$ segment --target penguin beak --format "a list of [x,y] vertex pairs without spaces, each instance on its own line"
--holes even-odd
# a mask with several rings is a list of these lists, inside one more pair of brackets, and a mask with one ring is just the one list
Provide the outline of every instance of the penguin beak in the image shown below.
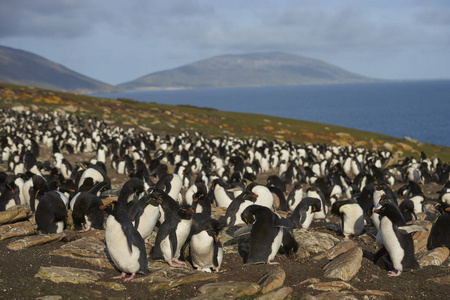
[[215,234],[214,233],[214,238],[215,242],[219,242],[219,239],[217,235]]
[[192,208],[188,210],[189,215],[190,214],[193,214],[194,212],[194,210]]
[[379,214],[380,213],[380,209],[377,209],[373,210],[373,212]]
[[100,210],[104,210],[107,208],[105,207],[107,206],[103,205],[99,207]]
[[257,198],[260,196],[256,194],[253,194],[252,197],[256,199]]
[[447,212],[450,212],[450,207],[448,207],[444,210]]
[[197,197],[193,199],[193,202],[198,202],[199,198],[198,200],[198,197]]

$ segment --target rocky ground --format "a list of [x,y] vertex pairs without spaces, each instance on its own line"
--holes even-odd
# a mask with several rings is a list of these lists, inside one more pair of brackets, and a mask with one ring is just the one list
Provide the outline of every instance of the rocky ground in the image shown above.
[[[296,229],[295,234],[300,248],[294,260],[278,254],[275,260],[280,265],[244,265],[236,246],[246,238],[232,238],[233,228],[224,230],[220,237],[224,247],[224,261],[219,274],[198,273],[191,268],[175,269],[162,262],[149,261],[150,275],[138,275],[137,279],[127,283],[111,278],[121,273],[112,267],[105,253],[104,232],[96,230],[85,233],[78,233],[68,229],[62,234],[44,236],[30,235],[33,230],[32,219],[20,221],[18,228],[29,230],[27,236],[7,238],[10,233],[18,231],[10,225],[0,225],[0,299],[88,299],[94,298],[111,299],[212,299],[241,297],[245,299],[282,299],[287,296],[296,299],[443,299],[450,297],[450,264],[448,249],[444,248],[429,254],[426,250],[427,232],[419,232],[414,235],[417,257],[423,267],[414,273],[404,273],[398,277],[386,277],[387,271],[372,262],[376,247],[372,230],[368,227],[366,233],[353,241],[344,241],[334,230],[338,221],[335,217],[330,217],[329,222],[314,223],[308,231]],[[128,178],[109,169],[107,174],[111,177],[113,188],[118,189]],[[442,187],[433,183],[421,186],[427,197],[436,198],[436,191]],[[256,181],[265,184],[268,176],[277,172],[259,175]],[[91,156],[67,156],[71,162],[87,159]],[[219,217],[225,211],[215,208],[215,216]],[[51,159],[48,150],[41,159]],[[430,221],[421,221],[422,225],[431,227]],[[50,242],[35,241],[38,237]],[[0,170],[7,169],[4,163]],[[31,246],[34,242],[43,244]],[[430,216],[423,214],[423,219]]]

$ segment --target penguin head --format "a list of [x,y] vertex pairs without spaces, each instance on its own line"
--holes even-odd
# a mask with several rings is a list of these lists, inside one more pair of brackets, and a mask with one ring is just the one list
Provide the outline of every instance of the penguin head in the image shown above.
[[194,211],[190,205],[184,204],[182,205],[181,205],[177,211],[178,216],[182,219],[189,220],[191,219],[194,212]]
[[214,219],[209,219],[205,221],[202,224],[206,231],[208,235],[214,238],[215,242],[219,242],[219,240],[218,236],[220,232],[223,228],[222,224],[218,221]]
[[99,209],[104,211],[109,215],[116,215],[119,210],[120,212],[121,208],[123,208],[121,203],[117,201],[112,201],[112,202],[106,205],[103,205],[99,207]]
[[194,192],[193,198],[193,202],[198,202],[200,200],[205,198],[206,196],[206,192],[205,194],[203,190],[200,190],[195,193]]
[[379,214],[380,216],[384,216],[391,217],[397,215],[399,212],[399,210],[397,206],[391,202],[386,202],[379,208],[374,210],[373,212]]
[[156,191],[155,191],[150,194],[147,195],[146,203],[149,205],[157,206],[161,204],[162,204],[162,194]]
[[374,186],[374,189],[379,191],[387,189],[386,188],[386,184],[383,182],[376,182]]
[[393,201],[387,194],[383,194],[380,198],[379,203],[381,205],[383,205],[387,203],[393,203]]

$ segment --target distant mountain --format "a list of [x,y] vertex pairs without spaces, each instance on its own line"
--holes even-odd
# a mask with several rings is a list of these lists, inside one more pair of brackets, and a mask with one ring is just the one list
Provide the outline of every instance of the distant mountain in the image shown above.
[[59,64],[53,62],[42,57],[26,51],[0,46],[0,82],[30,86],[61,91],[83,93],[85,94],[90,93],[111,92],[119,90],[115,87],[107,84],[80,74],[73,71]]
[[176,88],[203,88],[236,87],[276,86],[289,85],[320,84],[368,82],[376,80],[355,74],[322,61],[297,55],[277,52],[260,53],[237,55],[226,55],[214,57],[196,62],[173,69],[152,73],[129,82],[117,85],[121,90],[136,90],[165,89]]

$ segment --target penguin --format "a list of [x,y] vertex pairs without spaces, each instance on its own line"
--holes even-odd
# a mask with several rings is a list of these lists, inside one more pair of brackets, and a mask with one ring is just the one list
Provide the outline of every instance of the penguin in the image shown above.
[[240,224],[244,224],[244,222],[241,218],[241,215],[245,209],[249,206],[254,204],[258,197],[258,195],[247,190],[244,190],[239,196],[234,199],[232,203],[228,207],[225,216],[227,226],[232,226]]
[[243,258],[245,264],[257,263],[278,264],[277,262],[272,262],[281,245],[283,237],[283,229],[284,225],[280,218],[267,207],[259,205],[251,205],[244,210],[241,217],[246,224],[253,224],[250,233],[250,243],[248,256]]
[[341,223],[341,230],[345,240],[349,239],[349,235],[353,235],[354,238],[356,238],[361,234],[364,229],[364,214],[362,209],[358,203],[354,198],[349,200],[337,201],[332,205],[331,213],[340,217]]
[[181,189],[182,189],[183,185],[182,178],[177,174],[167,174],[157,181],[155,188],[163,191],[167,193],[168,195],[181,204],[181,197],[179,197]]
[[299,228],[308,229],[312,222],[314,218],[315,213],[321,210],[321,202],[318,198],[305,197],[297,206],[294,211],[291,217],[291,221],[294,228]]
[[383,203],[381,207],[374,210],[375,213],[379,214],[381,218],[379,230],[380,230],[383,243],[383,247],[374,256],[375,263],[383,253],[388,253],[390,261],[387,261],[388,268],[393,269],[388,272],[387,276],[399,276],[402,271],[419,269],[420,266],[414,255],[414,245],[412,237],[410,233],[417,230],[412,226],[407,226],[407,225],[397,205],[394,204],[393,201],[387,201]]
[[93,180],[93,185],[97,183],[105,181],[108,182],[107,188],[110,189],[111,187],[111,181],[109,177],[107,175],[106,168],[104,164],[99,162],[99,163],[90,166],[83,171],[77,183],[77,186],[80,191],[86,191],[91,190],[92,186],[86,187],[82,189],[81,188],[83,185],[84,181],[88,178],[92,178]]
[[415,211],[415,203],[409,199],[406,199],[400,203],[399,208],[402,214],[405,221],[405,222],[409,222],[413,220],[418,220],[417,215]]
[[[100,206],[100,209],[105,211],[109,215],[106,221],[105,239],[106,245],[109,255],[116,266],[122,273],[120,276],[113,277],[113,279],[123,279],[127,282],[135,278],[136,273],[141,273],[146,274],[149,272],[148,267],[147,254],[146,254],[144,241],[139,233],[132,223],[131,219],[122,203],[114,201],[109,204]],[[131,273],[130,277],[126,278],[126,273]]]
[[215,202],[218,207],[222,207],[226,208],[231,204],[234,197],[230,197],[227,193],[227,188],[228,188],[225,183],[222,179],[214,179],[211,186],[211,190],[214,196]]
[[145,187],[143,181],[136,177],[134,177],[125,182],[120,191],[119,194],[117,201],[121,202],[124,207],[128,210],[132,207],[134,202],[139,198],[139,194],[144,192]]
[[[100,197],[101,193],[107,190],[107,188],[108,182],[105,181],[103,182],[98,183],[92,187],[89,191],[85,192],[78,192],[78,193],[74,195],[70,201],[69,206],[72,212],[74,211],[74,208],[76,203],[79,196],[84,194],[87,193],[94,195],[97,197]],[[86,179],[89,180],[90,182],[90,179]]]
[[306,197],[311,198],[315,198],[320,200],[321,208],[320,210],[315,212],[314,215],[314,219],[325,219],[328,212],[328,204],[325,199],[324,195],[317,185],[309,185],[311,186],[307,189],[306,196]]
[[67,223],[67,212],[68,198],[62,193],[58,191],[50,191],[45,194],[41,199],[38,204],[36,209],[35,218],[37,226],[38,231],[42,233],[48,234],[53,233],[58,233],[62,232],[65,228]]
[[267,207],[267,208],[272,209],[273,207],[273,196],[269,189],[266,186],[253,182],[245,188],[258,196],[255,202],[255,205],[259,205]]
[[279,254],[283,254],[292,259],[294,259],[299,247],[298,243],[295,239],[292,223],[290,222],[286,219],[279,216],[281,224],[283,224],[283,236],[280,248],[279,249]]
[[300,183],[298,182],[297,181],[289,194],[287,198],[287,203],[290,211],[294,211],[303,198],[303,191]]
[[202,271],[210,273],[212,268],[217,273],[220,269],[223,258],[223,249],[218,237],[221,230],[222,230],[222,226],[219,221],[211,218],[207,215],[202,213],[195,213],[193,216],[193,222],[191,231],[192,233],[189,244],[189,253],[192,264],[198,271]]
[[26,204],[30,206],[32,212],[34,213],[38,204],[40,198],[47,192],[48,192],[48,188],[47,184],[45,180],[42,176],[38,175],[34,175],[23,184],[23,188],[21,190],[21,204]]
[[[392,203],[397,206],[398,206],[397,202],[397,198],[393,191],[384,182],[376,181],[373,187],[374,188],[372,200],[373,200],[373,206],[375,209],[378,205],[382,196],[385,195],[392,200]],[[374,225],[377,230],[379,229],[380,219],[377,213],[373,212],[371,217]]]
[[206,187],[202,188],[200,188],[197,192],[193,194],[193,200],[192,209],[193,207],[195,213],[203,213],[210,216],[211,214],[211,202],[207,192],[206,191]]
[[162,198],[161,194],[156,192],[152,192],[151,194],[147,194],[136,201],[130,210],[129,214],[135,227],[142,237],[147,245],[149,243],[149,239],[153,231],[155,226],[161,215],[160,210],[160,204],[162,204]]
[[81,192],[76,195],[75,201],[71,201],[71,205],[73,222],[75,229],[81,232],[87,232],[92,228],[102,230],[104,229],[103,222],[104,224],[105,215],[104,211],[99,208],[104,204],[98,197],[96,190],[100,191],[107,183],[103,182],[96,185],[91,191],[87,192]]
[[178,210],[172,213],[161,225],[156,236],[155,246],[152,249],[150,255],[151,259],[164,259],[172,267],[182,267],[187,265],[184,261],[178,260],[181,254],[180,251],[183,245],[186,241],[190,232],[192,221],[192,215],[194,212],[191,206],[185,204],[180,206]]
[[450,230],[449,232],[450,224],[450,205],[444,202],[439,202],[435,207],[442,213],[433,224],[427,242],[427,249],[430,250],[440,247],[446,247],[450,249]]
[[20,186],[23,185],[23,180],[19,177],[16,175],[11,175],[13,174],[6,176],[5,183],[5,188],[2,192],[0,196],[0,211],[4,211],[11,207],[15,206],[20,204]]

